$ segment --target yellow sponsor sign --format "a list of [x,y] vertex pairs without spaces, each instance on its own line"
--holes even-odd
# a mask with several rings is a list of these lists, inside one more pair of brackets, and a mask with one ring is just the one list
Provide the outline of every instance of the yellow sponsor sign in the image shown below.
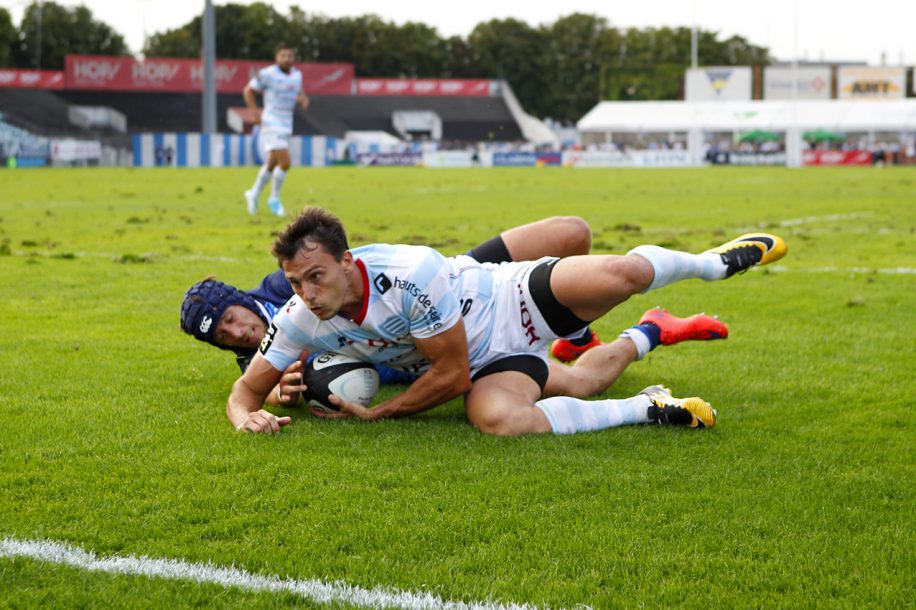
[[838,97],[848,99],[897,99],[905,97],[905,68],[882,68],[849,67],[840,69],[838,75]]

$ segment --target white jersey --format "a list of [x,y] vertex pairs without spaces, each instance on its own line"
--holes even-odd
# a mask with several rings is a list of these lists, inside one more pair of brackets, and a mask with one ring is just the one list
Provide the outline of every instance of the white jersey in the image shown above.
[[320,320],[295,296],[282,307],[262,343],[260,351],[273,367],[281,371],[298,359],[302,350],[331,350],[363,360],[415,373],[424,372],[430,364],[416,347],[415,340],[435,336],[453,327],[463,318],[469,347],[469,362],[472,373],[489,363],[506,356],[527,353],[544,356],[550,340],[555,338],[534,305],[527,287],[527,276],[537,263],[480,263],[467,255],[447,258],[427,247],[375,244],[351,250],[362,280],[364,295],[360,313],[354,321],[339,315],[329,320]]
[[302,89],[302,74],[296,67],[291,67],[288,74],[283,72],[277,64],[258,70],[258,74],[249,81],[249,87],[263,94],[262,130],[275,132],[283,134],[292,134],[293,128],[293,115],[298,97]]

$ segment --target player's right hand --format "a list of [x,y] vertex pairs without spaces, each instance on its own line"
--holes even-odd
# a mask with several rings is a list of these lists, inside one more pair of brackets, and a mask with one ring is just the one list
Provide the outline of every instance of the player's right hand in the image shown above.
[[262,110],[259,108],[255,108],[253,111],[253,123],[256,125],[260,125],[262,120]]
[[239,431],[246,432],[270,434],[274,434],[279,432],[281,427],[289,424],[291,421],[291,417],[278,417],[264,409],[250,413],[243,424],[237,428]]
[[279,389],[278,394],[281,404],[285,406],[292,406],[298,403],[301,393],[305,391],[308,387],[302,382],[303,376],[303,366],[307,359],[309,352],[306,350],[300,354],[299,359],[287,367],[283,373],[279,382]]

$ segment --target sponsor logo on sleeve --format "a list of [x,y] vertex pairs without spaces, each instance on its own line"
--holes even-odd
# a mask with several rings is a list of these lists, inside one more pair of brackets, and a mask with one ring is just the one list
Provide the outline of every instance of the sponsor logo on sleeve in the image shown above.
[[395,277],[393,287],[406,291],[411,296],[426,310],[426,316],[429,321],[431,326],[431,330],[437,330],[442,327],[441,319],[441,315],[433,304],[429,295],[421,292],[421,290],[415,283]]
[[415,283],[400,279],[399,277],[395,277],[393,285],[394,287],[405,291],[419,302],[419,304],[425,308],[429,308],[432,306],[432,302],[428,294],[421,293],[420,289]]
[[269,349],[275,337],[277,330],[277,326],[272,323],[265,334],[259,347],[259,350],[262,355],[265,355]]

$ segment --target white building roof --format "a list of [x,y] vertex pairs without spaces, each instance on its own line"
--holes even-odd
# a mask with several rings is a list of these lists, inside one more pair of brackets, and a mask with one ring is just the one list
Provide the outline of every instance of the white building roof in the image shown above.
[[811,101],[798,101],[795,112],[791,101],[737,101],[703,102],[668,101],[626,102],[600,102],[576,124],[580,132],[628,132],[632,133],[681,132],[696,128],[704,131],[741,132],[757,129],[784,132],[797,123],[800,130],[823,129],[840,132],[895,131],[916,131],[916,99],[899,100],[851,101],[845,100]]

